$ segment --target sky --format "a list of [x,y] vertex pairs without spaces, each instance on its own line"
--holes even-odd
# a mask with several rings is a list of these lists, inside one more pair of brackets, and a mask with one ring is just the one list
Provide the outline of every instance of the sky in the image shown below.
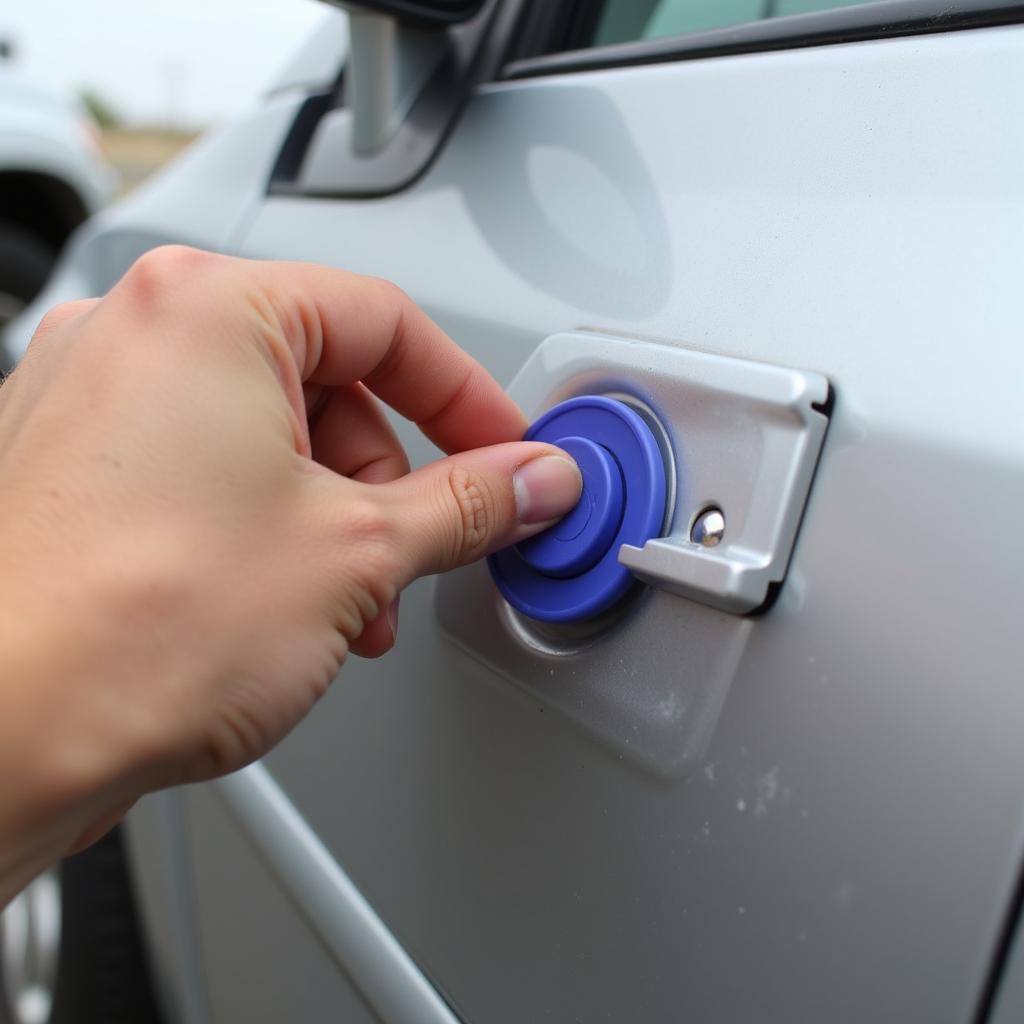
[[11,68],[33,80],[76,91],[87,87],[97,93],[128,123],[199,127],[226,119],[247,106],[274,77],[327,14],[324,5],[315,0],[7,0],[0,8],[0,36],[15,47]]

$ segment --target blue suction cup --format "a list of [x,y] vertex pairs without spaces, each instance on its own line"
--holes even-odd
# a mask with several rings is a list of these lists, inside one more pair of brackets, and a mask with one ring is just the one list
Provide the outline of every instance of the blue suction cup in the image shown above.
[[578,462],[584,481],[580,501],[564,519],[542,534],[492,555],[487,562],[501,594],[520,612],[539,621],[563,623],[589,619],[612,607],[627,591],[634,580],[629,570],[618,563],[618,551],[623,543],[639,546],[660,533],[665,515],[667,484],[665,466],[658,443],[649,427],[637,413],[619,401],[597,396],[582,396],[556,405],[533,424],[524,439],[548,442],[564,449]]

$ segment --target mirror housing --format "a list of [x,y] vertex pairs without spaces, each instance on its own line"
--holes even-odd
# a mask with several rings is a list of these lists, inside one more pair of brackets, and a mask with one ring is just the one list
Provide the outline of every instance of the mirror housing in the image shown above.
[[344,4],[353,14],[361,10],[391,17],[401,24],[421,29],[438,29],[463,22],[478,14],[485,0],[357,0],[353,2],[345,0]]
[[299,111],[270,176],[269,192],[280,195],[355,196],[385,195],[406,186],[426,169],[475,85],[493,75],[502,57],[501,43],[489,30],[499,16],[510,23],[517,17],[524,0],[325,0],[329,5],[343,9],[348,14],[349,46],[343,73],[331,91],[309,96]]

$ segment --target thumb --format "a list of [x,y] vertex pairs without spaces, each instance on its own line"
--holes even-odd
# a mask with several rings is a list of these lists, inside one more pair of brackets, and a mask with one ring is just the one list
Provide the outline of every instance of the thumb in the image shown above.
[[568,454],[549,444],[518,442],[469,451],[448,457],[375,489],[391,510],[406,584],[416,577],[455,568],[542,531],[570,511],[579,499],[582,488],[581,472]]

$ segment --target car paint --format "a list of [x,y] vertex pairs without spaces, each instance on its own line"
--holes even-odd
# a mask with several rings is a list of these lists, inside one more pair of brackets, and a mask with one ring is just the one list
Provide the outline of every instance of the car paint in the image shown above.
[[[651,688],[735,633],[739,653],[722,682],[721,707],[700,761],[671,779],[646,770],[456,646],[438,627],[431,579],[406,591],[397,650],[378,662],[351,661],[316,712],[263,763],[285,800],[276,824],[297,815],[453,1010],[466,1022],[737,1020],[973,1020],[1014,895],[1022,854],[1024,684],[1019,616],[1024,449],[1016,415],[1023,369],[1019,282],[1024,244],[1024,28],[1015,26],[495,83],[477,90],[436,162],[410,189],[373,201],[266,197],[265,182],[298,101],[286,95],[199,146],[179,167],[87,228],[45,298],[9,337],[21,349],[42,305],[59,297],[101,293],[145,247],[174,240],[260,257],[313,260],[392,278],[505,383],[547,335],[584,328],[824,373],[836,391],[832,419],[786,583],[767,614],[740,619],[658,592],[614,628],[598,672],[641,704]],[[318,917],[315,904],[335,900],[327,884],[302,891],[275,860],[271,830],[243,824],[229,783],[151,797],[132,820],[135,865],[180,1020],[275,1020],[286,1003],[375,1020],[365,977]],[[200,963],[160,933],[171,904],[199,940]],[[417,464],[436,454],[409,424],[397,428]],[[552,683],[576,670],[571,657],[552,666]],[[177,843],[173,871],[156,855]]]

